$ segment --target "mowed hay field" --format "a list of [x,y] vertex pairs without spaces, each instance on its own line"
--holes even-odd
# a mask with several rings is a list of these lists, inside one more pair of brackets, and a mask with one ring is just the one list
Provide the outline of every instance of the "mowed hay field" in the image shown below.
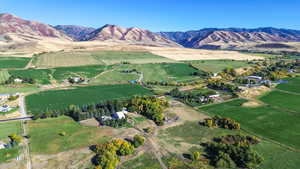
[[9,71],[0,71],[0,84],[1,84],[8,80],[10,76],[8,72]]
[[117,51],[77,51],[75,52],[53,52],[40,55],[35,57],[33,63],[36,66],[40,68],[59,67],[71,66],[94,65],[105,65],[118,64],[122,62],[129,62],[134,64],[149,63],[173,62],[175,61],[169,59],[159,56],[146,52],[139,52]]
[[[76,148],[80,148],[103,142],[108,140],[114,133],[110,128],[110,130],[102,128],[82,126],[70,118],[65,116],[61,116],[61,117],[45,119],[41,119],[28,122],[29,131],[30,139],[30,149],[32,153],[37,154],[52,154],[65,151]],[[61,132],[65,132],[65,136],[60,135]]]
[[206,112],[211,115],[218,115],[231,118],[241,123],[241,127],[246,130],[250,132],[276,141],[282,144],[284,144],[300,150],[300,134],[300,122],[299,113],[292,112],[284,110],[279,107],[271,105],[272,106],[247,107],[242,106],[244,102],[248,102],[248,100],[241,99],[237,99],[232,101],[208,106],[201,107],[200,110]]
[[219,72],[225,69],[226,68],[237,68],[246,67],[250,65],[246,62],[248,61],[229,60],[203,60],[201,61],[190,61],[186,63],[189,63],[196,68],[200,70],[202,70],[208,72],[212,72],[214,73]]
[[17,68],[22,68],[26,67],[26,65],[30,62],[31,58],[14,57],[0,57],[0,69],[4,69]]
[[142,86],[137,85],[123,84],[118,85],[111,85],[93,86],[79,87],[71,89],[55,90],[50,90],[37,93],[27,96],[25,100],[26,102],[26,106],[28,113],[35,114],[46,112],[46,111],[63,110],[69,107],[69,105],[81,105],[97,103],[107,100],[122,99],[126,99],[131,97],[135,95],[152,95],[151,91],[142,87]]

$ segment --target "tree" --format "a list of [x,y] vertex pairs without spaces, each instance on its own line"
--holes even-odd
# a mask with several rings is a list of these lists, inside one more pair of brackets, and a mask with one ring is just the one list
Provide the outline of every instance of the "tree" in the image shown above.
[[103,155],[98,156],[97,163],[98,161],[98,163],[102,168],[103,169],[115,169],[117,166],[119,162],[120,161],[118,156],[117,156],[115,152],[106,151]]
[[135,148],[136,148],[144,144],[145,140],[145,138],[144,137],[139,135],[135,135],[133,139],[133,144]]
[[115,146],[117,150],[116,151],[118,155],[122,156],[132,154],[134,150],[134,146],[130,143],[127,141],[120,139],[116,139],[112,141],[113,145]]

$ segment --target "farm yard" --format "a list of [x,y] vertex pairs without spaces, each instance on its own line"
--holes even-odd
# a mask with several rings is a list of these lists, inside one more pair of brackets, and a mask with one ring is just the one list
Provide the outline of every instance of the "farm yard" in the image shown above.
[[33,63],[36,67],[41,68],[63,67],[68,66],[72,66],[95,65],[106,65],[119,64],[122,62],[128,62],[133,64],[154,63],[171,62],[175,61],[160,56],[154,55],[150,53],[144,52],[133,52],[121,51],[123,52],[115,51],[85,51],[83,52],[53,52],[39,55],[34,58]]
[[25,70],[10,70],[9,73],[12,76],[24,78],[30,78],[34,79],[36,83],[41,84],[50,84],[50,78],[51,70],[47,69],[27,69]]
[[34,114],[38,114],[46,111],[63,110],[69,107],[69,105],[83,105],[101,102],[101,101],[119,99],[126,99],[131,97],[135,95],[151,95],[152,92],[138,85],[122,84],[117,85],[111,85],[95,86],[77,87],[69,89],[43,91],[43,92],[33,94],[26,97],[26,106],[29,113]]
[[0,60],[0,69],[4,69],[19,68],[25,68],[28,63],[30,62],[31,58],[14,57],[2,57],[1,55]]

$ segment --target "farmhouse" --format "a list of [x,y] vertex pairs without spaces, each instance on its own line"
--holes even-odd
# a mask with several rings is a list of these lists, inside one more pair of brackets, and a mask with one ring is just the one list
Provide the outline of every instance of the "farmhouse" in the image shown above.
[[244,78],[251,80],[260,81],[262,80],[262,77],[258,76],[248,76]]
[[17,83],[22,83],[24,81],[22,80],[23,79],[18,78],[14,79],[14,82]]
[[113,115],[112,113],[112,118],[117,119],[123,119],[127,117],[124,115],[128,113],[125,107],[124,109],[123,107],[122,111],[114,113]]
[[4,106],[0,106],[0,112],[8,112],[13,109],[11,107],[7,105],[2,105]]

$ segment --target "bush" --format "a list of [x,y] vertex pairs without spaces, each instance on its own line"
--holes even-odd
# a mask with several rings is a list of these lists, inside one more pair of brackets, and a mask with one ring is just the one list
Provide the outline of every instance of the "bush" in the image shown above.
[[229,118],[222,118],[218,116],[214,116],[213,118],[209,118],[205,119],[203,123],[202,124],[209,127],[218,127],[228,129],[235,130],[239,130],[240,128],[240,124],[237,122]]
[[200,160],[201,156],[201,153],[197,151],[196,151],[192,153],[191,158],[194,162],[195,161]]
[[133,139],[133,144],[135,148],[136,148],[144,144],[145,140],[145,138],[144,137],[139,135],[135,135]]

